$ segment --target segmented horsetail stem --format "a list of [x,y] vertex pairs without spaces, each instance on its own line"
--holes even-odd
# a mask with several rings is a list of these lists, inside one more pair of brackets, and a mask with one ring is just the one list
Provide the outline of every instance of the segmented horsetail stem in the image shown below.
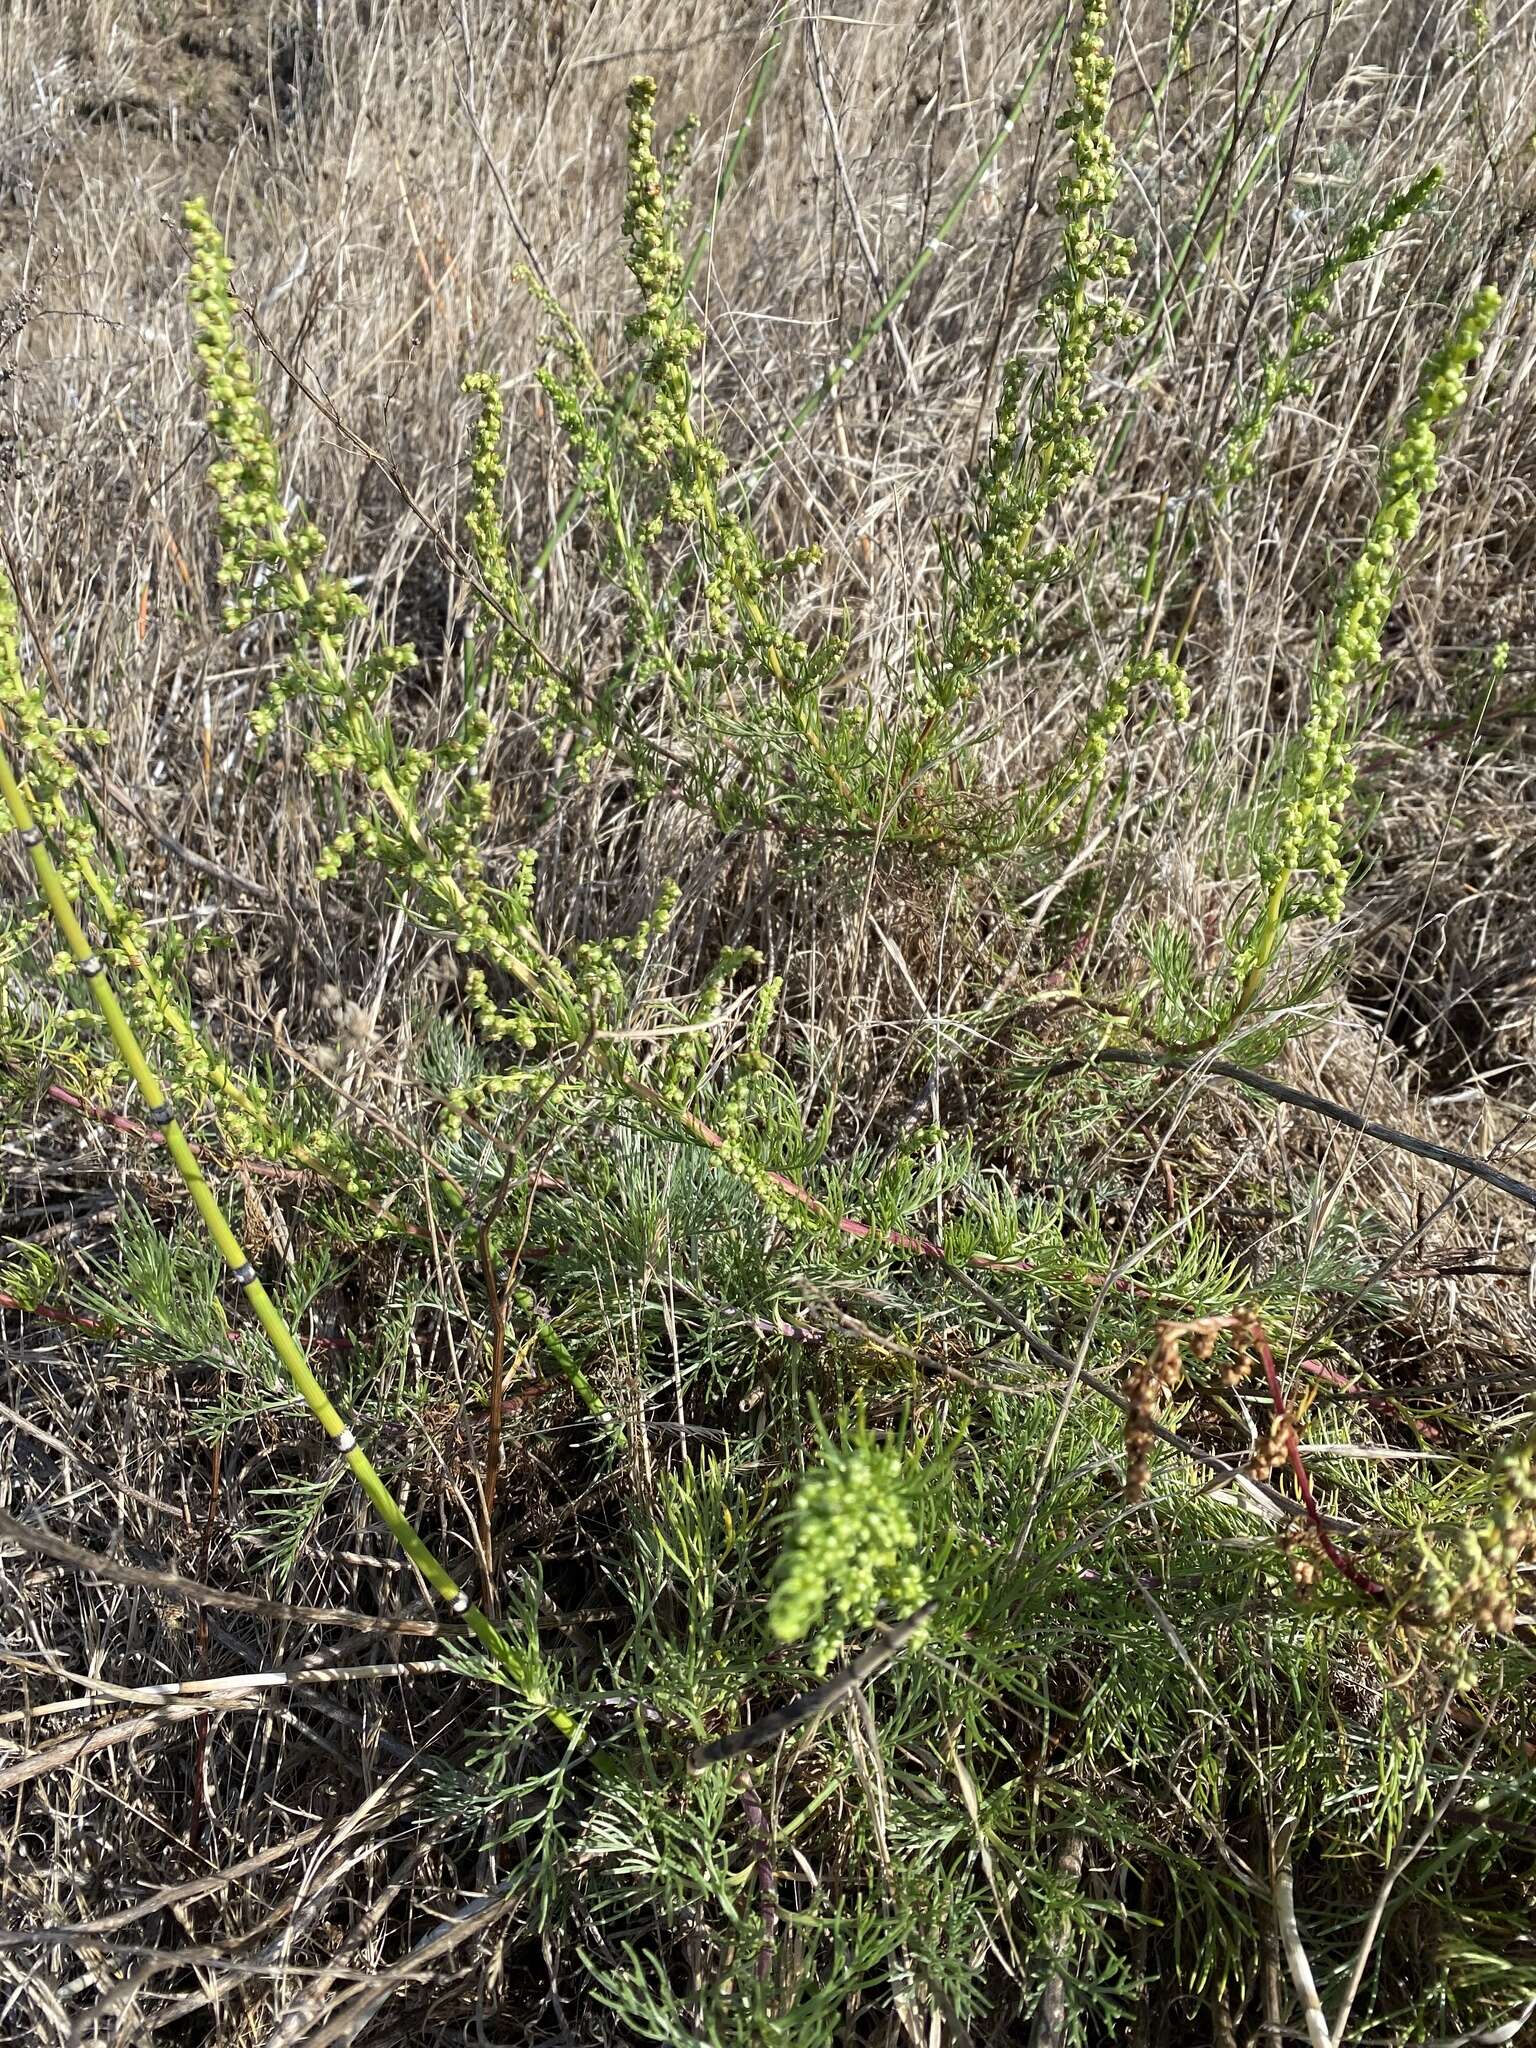
[[[146,1121],[162,1133],[165,1147],[205,1227],[295,1389],[328,1435],[392,1536],[451,1614],[462,1619],[508,1678],[527,1697],[525,1678],[507,1641],[421,1538],[312,1370],[297,1337],[263,1285],[208,1182],[176,1116],[174,1105],[151,1067],[100,958],[96,955],[4,748],[0,746],[0,793],[54,920],[144,1104]],[[573,1719],[555,1704],[541,1699],[533,1702],[557,1731],[573,1739],[579,1732]]]

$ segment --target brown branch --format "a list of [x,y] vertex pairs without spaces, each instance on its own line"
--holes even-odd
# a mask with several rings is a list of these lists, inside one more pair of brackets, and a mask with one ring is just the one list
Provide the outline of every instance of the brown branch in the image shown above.
[[891,1662],[935,1612],[937,1603],[929,1600],[912,1615],[885,1630],[875,1640],[830,1678],[762,1719],[714,1741],[696,1746],[690,1757],[690,1769],[695,1772],[770,1745],[796,1727],[825,1713],[867,1680],[875,1676]]

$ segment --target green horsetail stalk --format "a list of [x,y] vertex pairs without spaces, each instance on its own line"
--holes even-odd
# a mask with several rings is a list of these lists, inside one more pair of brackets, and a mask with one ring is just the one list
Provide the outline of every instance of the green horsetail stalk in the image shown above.
[[94,951],[4,745],[0,742],[0,792],[54,920],[144,1104],[146,1121],[162,1135],[165,1147],[217,1251],[221,1254],[291,1383],[325,1431],[393,1537],[452,1615],[463,1620],[511,1683],[562,1734],[573,1739],[580,1733],[571,1717],[530,1685],[531,1670],[421,1538],[310,1367],[300,1342],[257,1275],[208,1181],[102,964]]

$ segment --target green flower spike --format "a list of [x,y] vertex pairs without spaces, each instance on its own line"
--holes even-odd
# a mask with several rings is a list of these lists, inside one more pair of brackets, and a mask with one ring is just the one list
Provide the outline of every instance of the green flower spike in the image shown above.
[[926,1599],[925,1581],[913,1560],[920,1538],[915,1509],[913,1472],[900,1449],[861,1440],[846,1448],[825,1444],[822,1463],[804,1477],[790,1513],[786,1545],[769,1612],[769,1630],[782,1642],[801,1640],[820,1622],[809,1652],[815,1670],[826,1671],[847,1632],[871,1626],[883,1607],[900,1617],[914,1612]]

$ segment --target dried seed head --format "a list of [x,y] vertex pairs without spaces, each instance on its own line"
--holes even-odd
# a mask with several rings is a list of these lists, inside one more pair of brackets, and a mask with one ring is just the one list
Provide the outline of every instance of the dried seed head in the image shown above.
[[1127,1500],[1138,1503],[1145,1496],[1150,1470],[1150,1452],[1153,1439],[1152,1423],[1181,1380],[1183,1372],[1181,1340],[1189,1326],[1176,1323],[1160,1323],[1151,1356],[1132,1365],[1127,1374],[1124,1391],[1131,1406],[1125,1422],[1124,1435],[1127,1468],[1125,1492]]
[[1309,1591],[1318,1580],[1322,1558],[1322,1552],[1314,1530],[1309,1524],[1297,1522],[1291,1525],[1279,1538],[1293,1584],[1301,1591]]
[[1299,1436],[1295,1419],[1288,1410],[1273,1418],[1265,1432],[1258,1439],[1249,1458],[1249,1473],[1256,1480],[1266,1483],[1277,1467],[1286,1462]]

